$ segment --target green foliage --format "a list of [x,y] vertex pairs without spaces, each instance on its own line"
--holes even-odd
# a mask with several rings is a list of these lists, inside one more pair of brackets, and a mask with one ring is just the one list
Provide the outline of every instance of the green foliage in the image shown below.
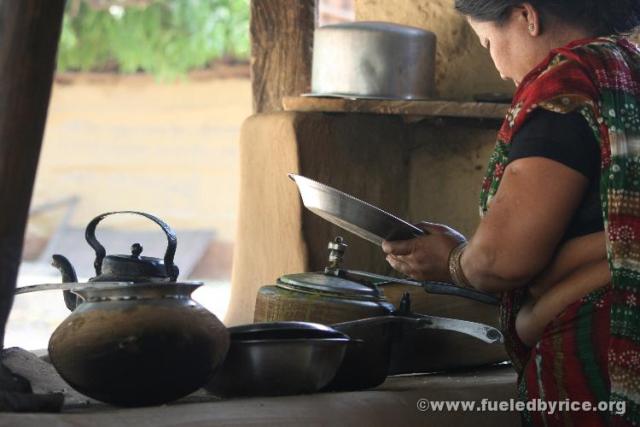
[[244,59],[249,57],[249,0],[153,0],[146,6],[114,7],[104,10],[97,10],[82,2],[74,17],[69,6],[65,15],[58,56],[58,71],[85,71],[115,69],[125,73],[143,71],[151,73],[164,80],[176,78],[191,70],[204,67],[213,60],[225,57]]

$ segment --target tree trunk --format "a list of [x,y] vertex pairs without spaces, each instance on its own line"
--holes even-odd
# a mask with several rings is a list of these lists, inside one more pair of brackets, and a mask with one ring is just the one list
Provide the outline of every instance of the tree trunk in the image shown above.
[[250,27],[252,56],[251,67],[254,113],[263,113],[282,110],[282,97],[296,95],[310,91],[313,38],[316,21],[317,0],[251,0],[251,23]]
[[0,206],[3,210],[0,214],[0,345],[4,346],[4,335],[6,323],[12,304],[28,212],[45,124],[53,76],[58,41],[60,33],[65,0],[0,0]]

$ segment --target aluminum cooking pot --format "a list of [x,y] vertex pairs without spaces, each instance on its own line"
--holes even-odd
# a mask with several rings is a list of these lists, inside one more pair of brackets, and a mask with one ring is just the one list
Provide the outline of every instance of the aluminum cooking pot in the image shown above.
[[385,22],[353,22],[321,27],[315,31],[312,72],[312,95],[386,99],[420,99],[429,98],[434,95],[434,84],[436,39],[435,34],[422,29]]

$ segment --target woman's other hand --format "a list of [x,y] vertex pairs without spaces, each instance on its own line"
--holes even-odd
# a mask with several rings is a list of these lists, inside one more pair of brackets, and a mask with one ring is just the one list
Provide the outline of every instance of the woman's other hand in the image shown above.
[[383,241],[382,250],[387,254],[387,260],[394,269],[416,280],[430,280],[447,282],[451,281],[448,266],[448,258],[451,250],[466,240],[463,235],[448,226],[426,222],[422,222],[415,225],[424,231],[425,235],[408,240],[400,241]]

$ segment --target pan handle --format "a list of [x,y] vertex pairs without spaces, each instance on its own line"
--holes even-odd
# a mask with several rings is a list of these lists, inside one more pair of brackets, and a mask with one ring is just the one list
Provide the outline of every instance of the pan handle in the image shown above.
[[425,281],[420,282],[422,287],[427,293],[445,295],[450,295],[457,296],[473,300],[490,305],[498,305],[499,299],[493,295],[471,289],[462,288],[451,284],[439,282]]
[[429,329],[453,331],[468,335],[480,340],[489,344],[500,344],[504,343],[504,338],[501,332],[497,329],[490,326],[479,323],[462,320],[426,315],[413,314],[414,318],[413,321],[419,325],[417,329]]
[[429,281],[419,281],[411,279],[394,278],[371,273],[353,270],[342,270],[345,278],[365,278],[379,281],[376,286],[381,286],[392,283],[402,284],[411,286],[422,287],[427,293],[456,296],[495,306],[499,303],[499,299],[493,295],[472,289],[462,288],[449,283]]

